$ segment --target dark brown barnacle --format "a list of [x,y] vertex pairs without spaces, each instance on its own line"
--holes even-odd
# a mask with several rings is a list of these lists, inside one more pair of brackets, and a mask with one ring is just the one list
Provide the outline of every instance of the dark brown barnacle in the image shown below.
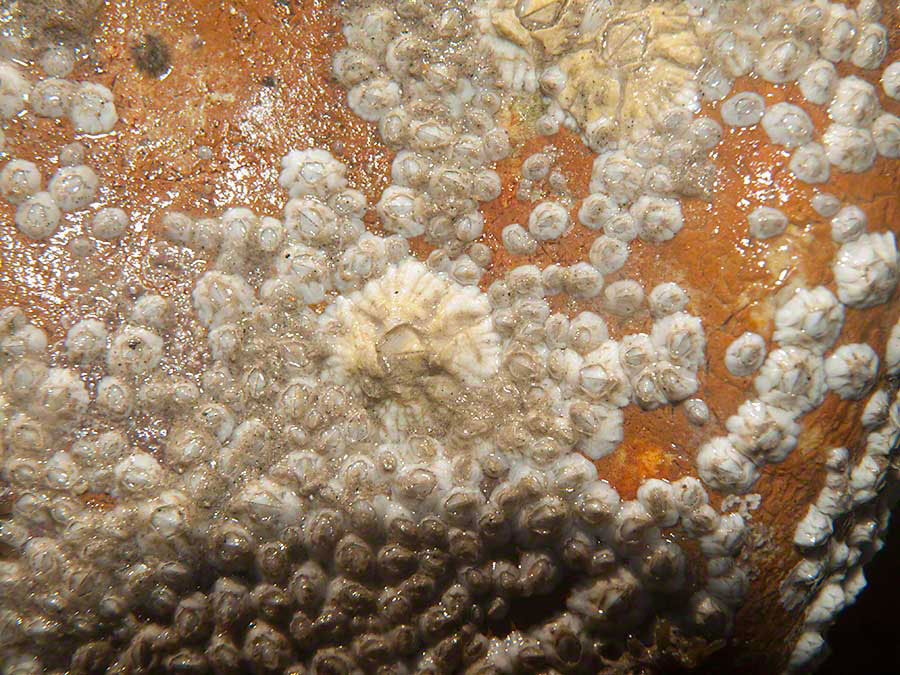
[[321,612],[314,622],[315,636],[318,642],[326,644],[340,644],[345,638],[348,632],[349,626],[349,618],[344,612],[337,608],[333,607],[325,607]]
[[289,626],[289,632],[297,647],[302,651],[312,650],[316,646],[315,624],[306,613],[302,611],[297,611],[292,617]]
[[458,622],[454,621],[443,606],[439,604],[427,609],[419,618],[419,624],[420,632],[424,640],[428,643],[433,643],[441,639],[446,636],[458,626]]
[[310,554],[320,560],[325,561],[331,561],[335,546],[344,534],[344,526],[343,519],[337,511],[323,510],[315,514],[310,520],[306,528],[306,543]]
[[280,542],[285,546],[290,562],[299,562],[305,559],[306,555],[304,543],[303,530],[301,526],[293,525],[284,528],[281,532],[280,537]]
[[358,661],[366,670],[370,670],[387,661],[391,658],[392,654],[391,644],[388,638],[381,635],[369,634],[364,634],[354,640],[352,649]]
[[378,535],[380,530],[379,518],[377,512],[372,504],[366,500],[359,499],[353,502],[350,506],[348,517],[350,530],[351,529],[365,539],[370,541],[375,539]]
[[194,650],[188,649],[181,649],[164,659],[163,666],[165,672],[175,675],[200,675],[209,671],[209,665],[204,654]]
[[211,542],[216,562],[224,571],[233,572],[245,571],[253,565],[255,548],[251,535],[241,526],[234,522],[227,522],[215,528],[211,535]]
[[420,572],[418,572],[405,579],[400,586],[400,591],[408,596],[414,607],[423,607],[429,604],[435,593],[436,589],[436,584],[434,579],[428,575]]
[[178,603],[178,594],[172,589],[164,585],[158,585],[146,596],[142,604],[147,613],[161,620],[166,620],[171,616]]
[[382,577],[390,583],[398,582],[407,577],[415,571],[418,565],[418,558],[414,552],[399,544],[394,543],[386,545],[380,549],[377,558],[378,569]]
[[509,603],[504,597],[495,597],[489,601],[486,610],[486,618],[490,621],[495,623],[501,621],[507,617],[510,609]]
[[461,584],[475,597],[480,597],[487,594],[491,588],[491,575],[489,571],[482,567],[465,567],[459,571],[458,578]]
[[332,584],[330,595],[335,605],[350,615],[365,614],[370,613],[375,609],[376,599],[372,591],[362,584],[343,578],[337,578]]
[[489,510],[482,514],[478,521],[478,530],[489,546],[495,547],[499,547],[508,542],[512,534],[512,526],[509,516],[504,511],[495,508]]
[[378,615],[382,617],[391,624],[397,624],[408,621],[413,611],[412,601],[408,593],[404,593],[396,589],[387,589],[381,595],[378,602]]
[[210,604],[208,598],[203,594],[198,592],[191,595],[181,601],[175,611],[173,618],[173,626],[177,635],[182,641],[191,642],[202,640],[207,638],[212,627]]
[[512,563],[502,560],[495,563],[492,574],[494,589],[497,594],[506,597],[518,595],[521,591],[521,578],[519,569]]
[[85,643],[75,650],[70,662],[70,675],[93,675],[105,672],[114,655],[112,645],[106,640]]
[[289,589],[300,608],[311,612],[319,607],[323,599],[327,580],[325,573],[320,565],[313,561],[307,561],[296,570],[290,581]]
[[449,529],[446,523],[440,517],[431,515],[424,517],[419,523],[419,532],[422,542],[429,546],[443,548],[447,546]]
[[449,550],[451,555],[457,560],[465,564],[474,564],[481,560],[483,553],[483,547],[480,539],[474,532],[453,528],[449,532]]
[[209,666],[216,675],[234,675],[241,672],[241,655],[240,651],[231,640],[230,638],[224,635],[216,635],[210,640],[205,653]]
[[286,667],[284,671],[283,670],[283,675],[307,675],[308,671],[305,665],[301,663],[295,663]]
[[216,581],[210,594],[210,604],[216,625],[224,629],[229,629],[243,622],[247,618],[249,601],[249,593],[247,588],[239,582],[233,579],[225,577]]
[[545,553],[531,553],[523,556],[520,566],[521,583],[523,594],[527,596],[548,594],[553,591],[559,580],[560,573],[557,561]]
[[290,614],[292,602],[289,593],[276,585],[263,583],[256,586],[250,594],[250,601],[256,612],[265,620],[272,623],[282,623]]
[[391,541],[395,541],[414,549],[419,546],[419,535],[417,523],[410,519],[401,517],[397,517],[390,521],[387,530],[388,537]]
[[432,650],[432,656],[437,666],[448,672],[457,672],[461,664],[465,647],[465,641],[462,635],[457,632],[441,640]]
[[566,565],[574,570],[583,571],[587,569],[594,549],[586,538],[576,537],[571,537],[563,542],[561,553],[563,561]]
[[404,624],[396,627],[391,631],[388,637],[395,651],[402,656],[407,656],[411,655],[417,651],[419,647],[419,639],[418,632],[413,626]]
[[282,634],[270,625],[261,621],[250,627],[245,637],[242,652],[244,657],[256,672],[270,672],[283,669],[287,664],[293,661],[294,656],[290,641]]
[[419,569],[423,572],[435,578],[442,578],[450,572],[451,566],[450,554],[440,549],[434,548],[429,548],[421,551],[418,555],[419,565]]
[[548,539],[557,536],[562,530],[565,525],[568,515],[568,508],[557,498],[547,497],[525,511],[521,521],[525,529],[533,536],[540,539]]
[[339,572],[353,579],[364,580],[369,578],[374,568],[374,555],[369,545],[357,535],[350,534],[343,537],[337,544],[334,558],[336,566]]
[[529,638],[520,648],[518,652],[515,656],[516,671],[524,673],[536,673],[543,672],[547,666],[547,661],[545,653],[540,643],[535,640]]
[[256,567],[259,574],[265,579],[274,583],[282,583],[286,582],[291,571],[290,554],[287,546],[282,541],[271,541],[260,546],[256,553]]
[[331,649],[323,649],[316,653],[311,662],[311,675],[350,675],[361,672],[348,650],[340,648],[333,648]]
[[127,670],[134,673],[149,673],[158,669],[164,654],[173,644],[173,636],[168,630],[157,624],[149,624],[136,633],[120,659],[125,665]]
[[156,569],[156,576],[159,581],[179,593],[184,593],[194,585],[196,580],[194,572],[189,566],[179,562],[170,561],[162,564]]
[[470,665],[474,664],[484,657],[487,653],[489,648],[489,641],[487,637],[473,628],[469,637],[465,644],[462,657],[465,664]]

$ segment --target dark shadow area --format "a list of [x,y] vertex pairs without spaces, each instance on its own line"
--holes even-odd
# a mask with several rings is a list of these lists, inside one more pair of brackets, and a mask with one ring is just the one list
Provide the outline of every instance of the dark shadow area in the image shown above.
[[855,604],[844,611],[826,636],[833,653],[818,671],[816,675],[847,675],[855,673],[865,673],[869,675],[895,675],[900,672],[900,622],[897,618],[900,611],[900,526],[900,518],[895,516],[892,520],[885,546],[865,568],[868,585]]

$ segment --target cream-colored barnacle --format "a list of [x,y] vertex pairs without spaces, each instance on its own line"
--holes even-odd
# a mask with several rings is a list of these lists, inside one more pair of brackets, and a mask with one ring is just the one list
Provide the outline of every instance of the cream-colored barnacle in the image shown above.
[[820,405],[824,399],[826,388],[824,367],[821,356],[802,348],[788,346],[771,352],[767,358],[754,382],[762,401],[794,413],[802,414]]
[[809,349],[814,352],[821,354],[832,346],[840,334],[843,324],[845,311],[843,306],[827,288],[820,286],[811,290],[802,288],[796,290],[789,300],[776,311],[773,339],[781,345],[792,345]]
[[375,381],[392,390],[411,384],[422,375],[447,373],[468,385],[478,385],[497,372],[500,354],[499,337],[493,329],[488,298],[476,288],[460,286],[445,276],[430,271],[421,263],[408,261],[389,268],[383,276],[370,282],[360,291],[337,299],[322,315],[322,325],[334,336],[325,367],[336,382],[350,384],[364,392],[366,381]]

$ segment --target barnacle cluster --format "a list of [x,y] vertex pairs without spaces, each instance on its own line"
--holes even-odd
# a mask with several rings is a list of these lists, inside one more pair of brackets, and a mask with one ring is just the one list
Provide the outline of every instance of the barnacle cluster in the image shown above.
[[[705,100],[727,127],[755,128],[791,156],[788,168],[796,181],[818,185],[900,155],[900,119],[882,110],[876,86],[859,76],[839,77],[835,62],[874,72],[888,50],[878,3],[779,2],[484,0],[477,2],[347,0],[338,4],[346,45],[333,54],[332,71],[354,113],[374,125],[394,153],[389,183],[374,204],[348,180],[348,168],[326,148],[293,149],[281,158],[282,213],[264,216],[242,206],[200,216],[174,211],[159,212],[153,227],[170,251],[205,259],[184,299],[137,288],[110,313],[85,312],[56,344],[17,307],[0,309],[0,473],[12,506],[0,521],[0,660],[4,673],[182,672],[405,673],[621,672],[715,648],[729,633],[750,581],[742,552],[755,481],[797,447],[804,419],[831,394],[848,401],[868,399],[860,421],[869,431],[864,452],[828,451],[826,486],[798,524],[792,541],[803,558],[780,586],[785,607],[807,609],[790,667],[801,668],[822,656],[826,626],[865,584],[860,566],[877,548],[890,500],[882,497],[900,432],[896,390],[878,379],[900,370],[900,323],[881,357],[869,344],[841,340],[846,314],[890,302],[900,279],[896,238],[856,205],[818,191],[810,204],[831,225],[833,288],[795,282],[778,297],[771,338],[745,331],[708,359],[704,319],[691,312],[689,290],[664,279],[646,290],[629,268],[630,249],[674,246],[686,225],[682,198],[710,198],[717,186],[712,156],[726,132],[716,120],[696,114]],[[729,377],[754,391],[693,454],[691,471],[677,479],[642,478],[628,499],[597,469],[623,445],[626,415],[678,406],[696,428],[711,421],[710,405],[697,396],[711,358],[721,360]],[[499,241],[515,262],[495,271],[480,204],[498,199],[504,187],[495,164],[513,153],[506,108],[528,100],[539,108],[534,131],[549,136],[568,126],[595,152],[587,195],[574,195],[552,145],[524,159],[516,195],[531,206],[527,219],[504,227]],[[103,135],[119,121],[112,92],[98,83],[69,81],[75,55],[53,46],[35,64],[47,75],[33,84],[20,66],[0,62],[0,118],[30,115],[63,120],[80,134]],[[0,170],[0,195],[15,207],[15,228],[32,241],[53,237],[65,216],[102,202],[105,193],[79,142],[59,149],[60,166],[45,186],[40,166],[13,154]],[[806,103],[822,107],[828,125],[819,131],[803,106],[731,88],[749,72],[773,84],[796,83]],[[744,225],[753,239],[778,241],[795,226],[776,205],[751,204]],[[105,204],[84,221],[84,239],[113,241],[130,234],[127,210]],[[589,233],[581,260],[541,267],[526,258],[549,242],[563,241],[578,227]],[[889,98],[900,96],[900,69],[885,67],[880,85]],[[610,325],[645,319],[646,332],[612,332]],[[409,240],[431,252],[417,259]]]

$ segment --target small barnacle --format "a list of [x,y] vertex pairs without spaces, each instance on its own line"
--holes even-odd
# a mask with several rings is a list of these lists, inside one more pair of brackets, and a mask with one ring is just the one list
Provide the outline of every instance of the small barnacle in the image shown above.
[[545,241],[557,239],[563,236],[570,229],[570,219],[567,211],[559,202],[545,201],[537,205],[529,215],[528,229],[532,236],[539,241]]
[[766,81],[778,84],[793,81],[799,77],[812,55],[812,50],[807,43],[798,41],[792,38],[769,41],[762,49],[755,67],[756,72]]
[[111,91],[106,87],[97,83],[82,82],[72,96],[68,112],[73,125],[76,130],[90,134],[104,134],[112,131],[118,120],[118,116]]
[[720,111],[723,120],[728,126],[743,127],[753,126],[761,121],[765,112],[765,101],[760,95],[752,92],[739,92],[721,104]]
[[650,335],[651,340],[659,351],[660,355],[674,364],[683,366],[691,370],[695,370],[705,362],[705,336],[700,319],[683,312],[678,312],[666,316],[654,322]]
[[866,214],[859,207],[850,205],[839,209],[833,216],[831,220],[831,234],[832,238],[836,243],[843,244],[856,239],[865,232],[868,222]]
[[834,273],[838,288],[838,296],[843,303],[856,308],[867,308],[886,302],[896,288],[900,272],[895,236],[893,232],[866,233],[854,240],[843,244],[837,253],[833,266]]
[[761,366],[765,359],[766,353],[765,341],[760,335],[750,332],[746,332],[729,344],[725,354],[725,366],[731,374],[740,377],[751,375]]
[[252,310],[255,304],[254,291],[241,277],[216,271],[208,271],[198,280],[192,294],[195,309],[201,323],[212,329],[227,323],[233,323]]
[[820,59],[810,64],[798,80],[800,90],[806,100],[817,105],[824,105],[830,102],[833,98],[838,79],[837,71],[832,63],[824,59]]
[[822,142],[825,147],[827,156],[830,163],[841,171],[851,173],[862,173],[872,167],[877,154],[877,149],[871,130],[838,124],[831,124],[822,136]]
[[25,107],[28,94],[31,88],[31,84],[12,63],[5,60],[0,65],[0,117],[8,119],[18,115]]
[[832,519],[817,509],[815,505],[810,505],[805,516],[799,521],[796,527],[793,542],[800,548],[815,548],[827,542],[833,532]]
[[892,158],[896,158],[900,157],[900,119],[895,115],[888,113],[883,113],[876,118],[872,127],[872,132],[874,141],[879,154],[885,157]]
[[677,523],[679,515],[672,486],[667,482],[656,479],[647,479],[641,483],[637,491],[637,500],[642,503],[657,525],[661,527],[672,527]]
[[598,229],[603,226],[616,215],[621,213],[619,207],[608,195],[600,193],[592,193],[582,203],[578,212],[578,221],[591,229]]
[[882,87],[886,95],[892,99],[900,99],[900,61],[896,61],[888,65],[883,71],[881,79]]
[[767,108],[761,120],[762,126],[771,142],[792,149],[808,143],[812,140],[814,129],[813,122],[802,108],[785,102],[781,102]]
[[870,70],[878,67],[884,59],[888,50],[888,43],[887,30],[881,24],[872,22],[864,25],[861,30],[855,46],[850,56],[850,62],[857,67]]
[[608,285],[604,291],[605,304],[609,311],[618,316],[628,317],[636,313],[644,303],[644,292],[639,283],[633,280],[620,280]]
[[13,159],[0,170],[0,194],[12,204],[20,204],[40,190],[41,184],[41,175],[36,165],[30,161],[18,159]]
[[785,230],[788,224],[787,216],[783,212],[778,209],[770,207],[760,206],[753,210],[748,216],[749,231],[752,236],[761,239],[765,239],[782,234]]
[[825,376],[822,357],[811,351],[800,347],[788,346],[774,351],[769,354],[753,383],[762,401],[783,409],[797,413],[805,413],[821,404],[826,393]]
[[54,78],[47,78],[36,83],[29,96],[29,104],[36,114],[41,117],[52,118],[61,118],[68,112],[72,95],[76,86],[65,80]]
[[25,201],[18,206],[15,216],[15,222],[18,230],[28,237],[34,240],[43,240],[53,235],[56,231],[61,218],[61,211],[49,193],[45,192],[39,192],[27,197]]
[[828,109],[828,114],[833,121],[839,124],[851,127],[867,127],[871,125],[879,109],[878,97],[874,87],[866,81],[856,76],[849,76],[838,81],[834,97]]
[[565,270],[564,286],[566,291],[575,298],[593,298],[600,294],[604,281],[602,275],[597,268],[585,262],[579,262],[572,265]]
[[878,369],[878,357],[872,348],[867,344],[847,344],[839,347],[825,360],[825,377],[828,388],[836,393],[843,399],[859,400],[874,386]]
[[630,214],[638,225],[638,236],[643,240],[653,242],[663,242],[672,239],[683,227],[684,221],[680,202],[674,199],[641,195],[630,208]]
[[713,488],[724,493],[735,493],[739,494],[747,492],[756,480],[759,474],[757,469],[753,462],[739,452],[726,437],[716,437],[702,446],[698,452],[695,460],[700,477]]
[[830,176],[830,164],[824,148],[820,143],[809,143],[796,148],[789,164],[789,168],[798,179],[808,184],[817,184],[827,182]]
[[737,450],[758,464],[765,462],[781,462],[796,446],[800,428],[791,413],[758,400],[751,400],[743,403],[739,408],[736,415],[731,415],[725,423],[729,433],[728,439]]
[[595,239],[588,253],[590,263],[602,274],[610,274],[622,268],[628,258],[629,250],[627,243],[604,234]]

